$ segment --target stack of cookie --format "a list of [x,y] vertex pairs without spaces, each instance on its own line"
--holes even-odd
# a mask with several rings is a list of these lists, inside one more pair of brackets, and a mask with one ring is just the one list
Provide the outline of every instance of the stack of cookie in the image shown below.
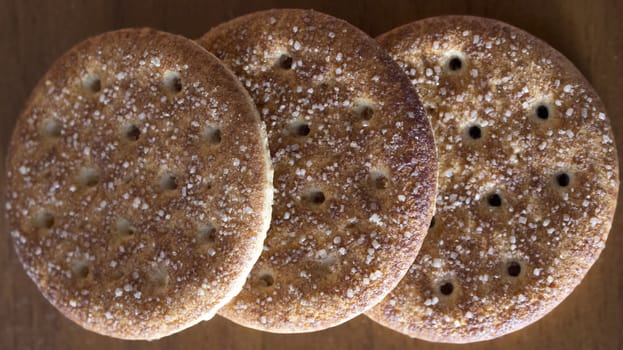
[[526,326],[548,313],[575,288],[602,251],[610,228],[618,190],[618,165],[611,127],[599,97],[571,63],[547,44],[512,26],[492,20],[462,16],[432,18],[409,24],[374,39],[346,22],[318,12],[302,10],[273,10],[246,15],[215,27],[197,41],[149,29],[129,29],[106,33],[82,42],[56,61],[34,90],[16,126],[9,148],[6,210],[19,259],[44,296],[65,315],[89,330],[124,339],[155,339],[177,332],[218,313],[240,325],[278,333],[310,332],[335,326],[364,313],[379,323],[410,336],[441,342],[470,342],[497,337]]

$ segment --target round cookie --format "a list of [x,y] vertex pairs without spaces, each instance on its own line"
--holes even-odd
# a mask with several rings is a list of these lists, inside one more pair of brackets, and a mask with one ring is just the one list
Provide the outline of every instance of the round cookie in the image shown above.
[[345,322],[376,304],[397,284],[414,260],[432,216],[436,179],[436,152],[429,122],[407,77],[375,41],[350,24],[327,15],[308,10],[271,10],[241,17],[214,28],[198,41],[230,66],[251,94],[267,127],[272,158],[275,169],[275,196],[272,221],[263,252],[241,293],[218,313],[242,325],[271,332],[290,333],[319,330]]
[[269,223],[272,197],[272,174],[265,130],[251,99],[234,75],[213,56],[191,40],[148,29],[128,29],[103,34],[80,43],[57,60],[35,88],[12,136],[8,158],[7,214],[18,255],[26,271],[46,298],[65,315],[85,328],[109,336],[130,339],[154,339],[179,331],[213,315],[241,289],[252,266],[259,256]]
[[599,97],[581,74],[565,57],[542,41],[519,29],[494,20],[472,17],[449,16],[426,19],[400,27],[377,38],[413,81],[431,118],[439,153],[439,191],[436,203],[437,210],[419,255],[406,277],[384,301],[367,313],[374,320],[403,334],[432,341],[461,343],[491,339],[522,328],[544,316],[564,299],[581,281],[604,247],[614,212],[618,190],[618,163],[611,127]]

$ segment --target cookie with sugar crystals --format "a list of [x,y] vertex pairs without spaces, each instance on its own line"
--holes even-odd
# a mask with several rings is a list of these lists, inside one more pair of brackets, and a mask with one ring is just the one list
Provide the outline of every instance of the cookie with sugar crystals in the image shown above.
[[399,281],[413,262],[432,216],[436,179],[436,154],[430,124],[407,77],[375,41],[350,24],[327,15],[307,10],[273,10],[248,15],[217,26],[198,41],[231,67],[251,94],[267,127],[272,158],[275,169],[275,196],[272,221],[263,252],[241,293],[218,313],[240,324],[267,331],[287,333],[319,330],[345,322],[366,310],[382,299]]
[[491,339],[522,328],[544,316],[573,291],[602,251],[611,226],[618,190],[618,170],[617,155],[611,127],[600,99],[581,73],[562,55],[544,42],[519,29],[494,20],[474,17],[451,16],[425,19],[393,30],[377,38],[413,81],[432,120],[439,156],[439,191],[434,219],[416,262],[401,283],[384,301],[367,313],[374,320],[404,334],[433,341],[461,343]]
[[85,40],[58,59],[35,88],[13,132],[8,159],[7,214],[18,255],[26,271],[46,298],[65,315],[87,329],[110,336],[131,339],[153,339],[173,333],[213,316],[218,309],[240,291],[253,264],[259,256],[270,219],[272,192],[272,172],[265,130],[251,99],[234,75],[214,57],[194,42],[179,36],[147,29],[126,29],[107,33]]

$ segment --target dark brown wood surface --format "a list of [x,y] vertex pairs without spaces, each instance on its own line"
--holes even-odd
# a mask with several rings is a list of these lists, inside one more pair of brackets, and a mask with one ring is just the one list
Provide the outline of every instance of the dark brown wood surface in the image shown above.
[[[68,1],[0,0],[0,174],[4,175],[4,162],[7,142],[15,120],[31,89],[50,64],[66,50],[86,37],[105,31],[125,27],[148,26],[196,38],[219,22],[259,9],[286,7],[313,8],[345,19],[374,36],[402,24],[421,18],[444,14],[470,14],[491,17],[511,23],[545,40],[572,60],[593,84],[608,108],[619,150],[623,150],[623,0],[590,1],[586,0],[461,1],[373,0],[330,1],[326,0],[296,2],[275,0],[257,1],[226,0],[212,1],[194,1],[152,0],[148,1],[94,0]],[[8,232],[4,229],[0,237],[0,349],[107,349],[389,349],[555,349],[623,349],[623,206],[619,205],[606,249],[583,283],[561,305],[542,320],[520,331],[493,341],[460,346],[429,343],[411,339],[377,325],[363,316],[332,329],[309,334],[291,335],[268,334],[244,328],[218,317],[175,335],[155,342],[133,342],[116,340],[85,331],[65,318],[44,300],[17,261]]]

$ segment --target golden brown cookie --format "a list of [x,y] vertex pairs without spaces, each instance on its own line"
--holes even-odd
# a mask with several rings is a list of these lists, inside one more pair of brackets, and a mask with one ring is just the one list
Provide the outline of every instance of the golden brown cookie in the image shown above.
[[179,331],[213,315],[224,304],[240,291],[255,260],[259,257],[269,221],[272,195],[272,174],[265,131],[252,101],[233,74],[213,56],[191,40],[148,29],[128,29],[103,34],[80,43],[57,60],[36,87],[12,135],[8,160],[7,212],[18,255],[26,271],[49,301],[65,315],[85,328],[102,334],[129,339],[153,339]]
[[306,10],[271,10],[241,17],[214,28],[198,41],[230,66],[250,92],[267,127],[272,158],[275,169],[275,196],[272,221],[263,252],[240,295],[219,312],[239,324],[267,331],[287,333],[319,330],[345,322],[366,310],[382,299],[397,283],[413,262],[432,216],[436,179],[436,154],[429,122],[407,77],[375,41],[348,23],[318,12]]
[[436,213],[427,237],[415,263],[398,287],[380,304],[367,313],[374,320],[404,334],[433,341],[461,343],[491,339],[519,329],[541,318],[562,301],[580,282],[604,247],[614,212],[618,190],[618,163],[612,132],[604,107],[594,90],[581,74],[565,57],[542,41],[515,27],[489,19],[459,16],[430,18],[400,27],[377,38],[414,82],[432,121],[439,154],[439,190]]

